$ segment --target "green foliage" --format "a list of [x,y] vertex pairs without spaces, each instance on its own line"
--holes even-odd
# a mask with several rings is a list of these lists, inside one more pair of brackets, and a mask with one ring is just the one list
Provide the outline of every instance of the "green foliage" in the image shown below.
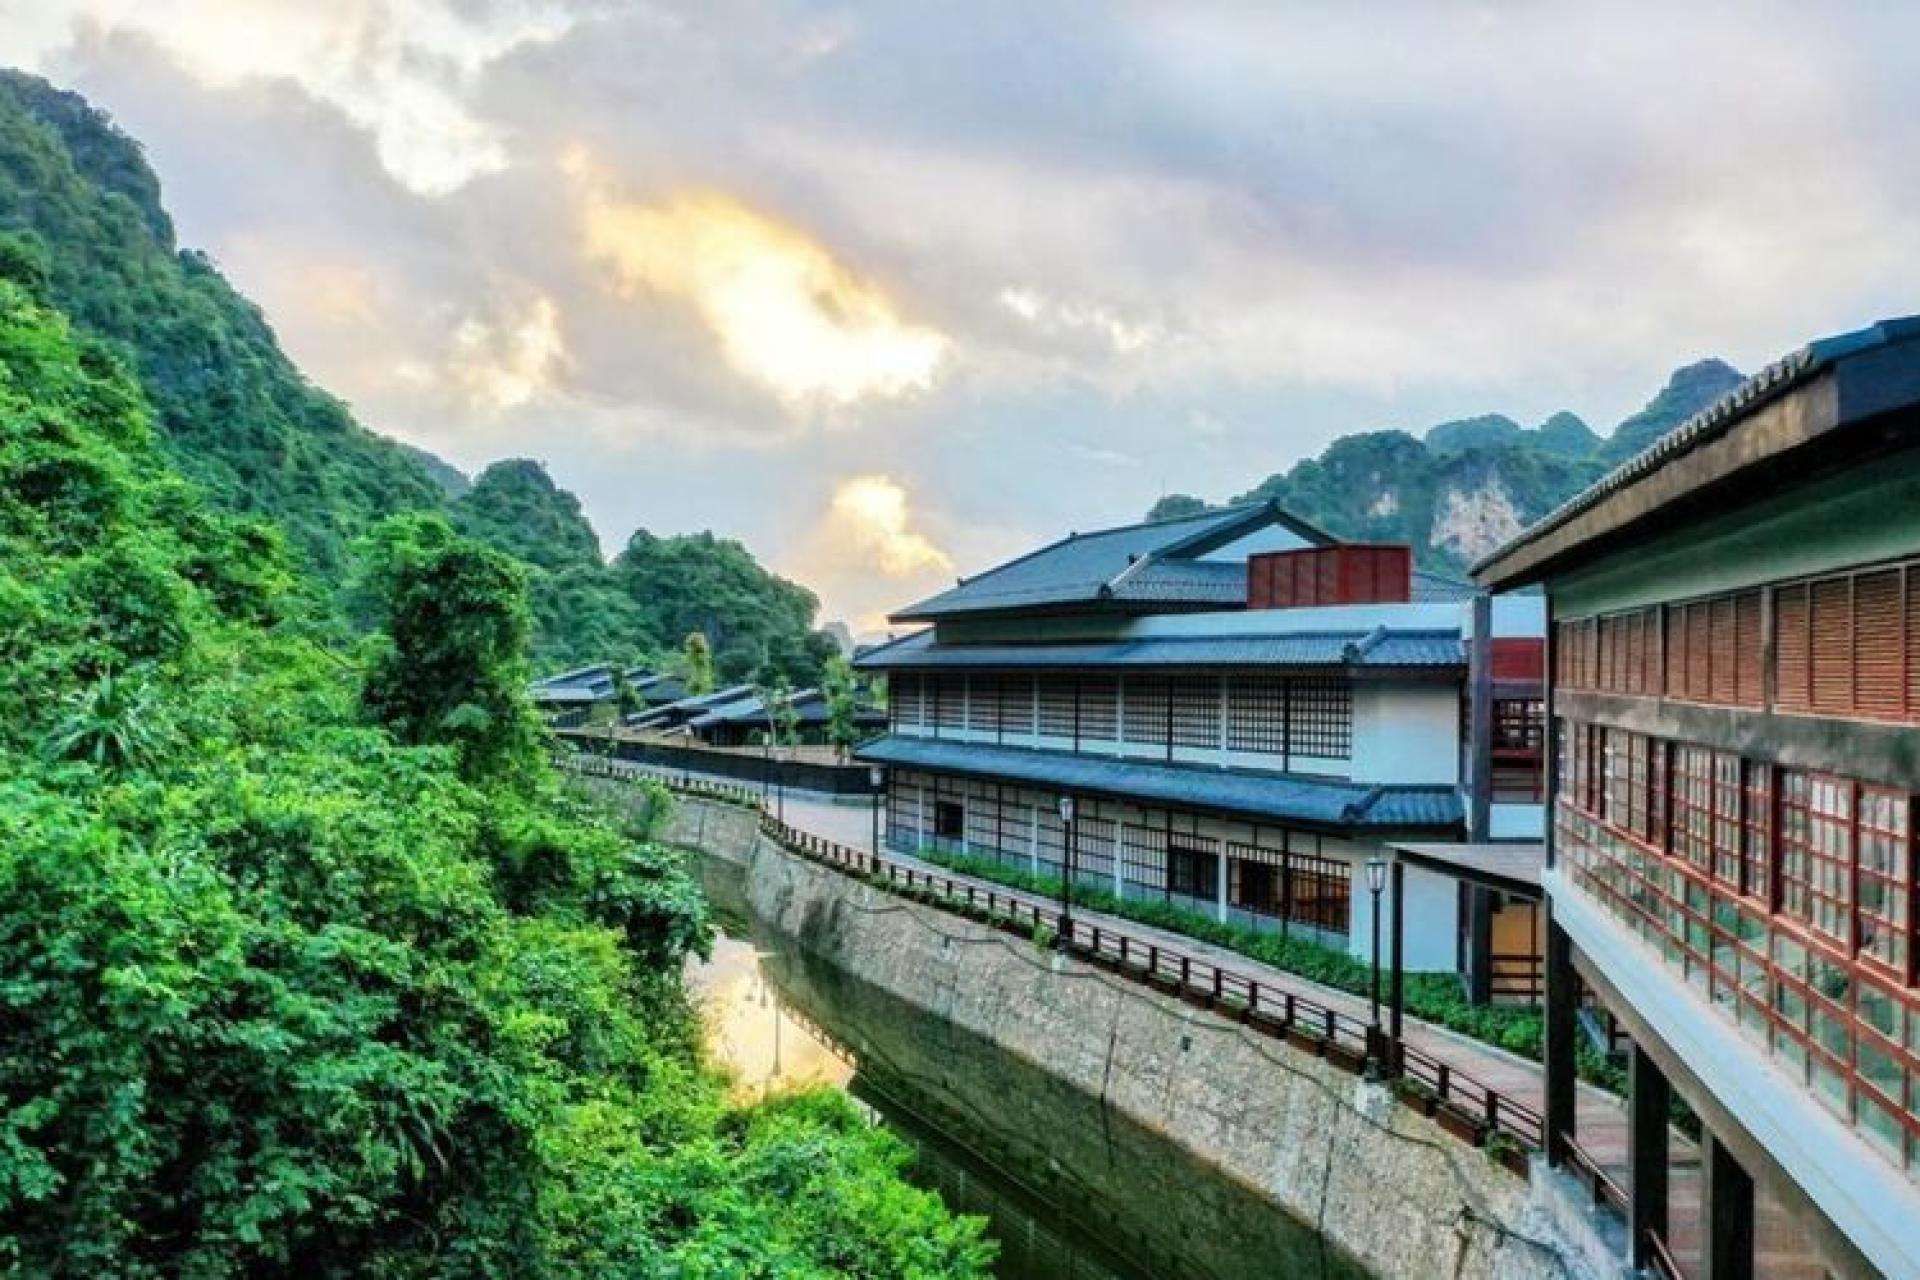
[[711,646],[704,632],[694,631],[687,634],[681,646],[680,664],[686,690],[691,697],[712,692],[715,687],[715,674]]
[[136,678],[115,675],[109,670],[82,687],[68,691],[60,700],[64,713],[47,742],[47,753],[58,760],[86,762],[110,770],[123,770],[151,762],[165,736],[164,716],[151,686]]
[[855,719],[858,703],[858,685],[850,664],[843,655],[835,654],[827,660],[823,672],[821,688],[828,714],[827,741],[844,755],[858,742],[860,734]]
[[643,530],[636,532],[614,563],[613,572],[640,612],[641,633],[655,649],[693,632],[701,632],[712,649],[716,676],[722,682],[783,679],[795,686],[816,684],[825,658],[836,649],[830,638],[811,629],[819,602],[809,590],[764,570],[740,543],[705,533],[661,538]]
[[365,543],[371,594],[382,602],[380,622],[386,641],[366,680],[364,699],[368,712],[405,744],[450,744],[458,750],[464,775],[474,779],[504,779],[525,774],[538,751],[538,734],[524,692],[527,682],[525,655],[529,630],[520,565],[501,553],[459,536],[438,516],[406,516],[385,522]]
[[1147,521],[1164,521],[1202,514],[1208,509],[1208,505],[1203,499],[1187,494],[1176,493],[1164,495],[1155,502],[1146,515]]
[[271,531],[218,514],[167,469],[136,386],[17,283],[0,285],[0,956],[0,1271],[22,1275],[416,1277],[911,1275],[967,1278],[985,1273],[980,1228],[900,1182],[898,1147],[851,1120],[843,1102],[808,1100],[738,1112],[701,1060],[678,969],[708,938],[705,905],[677,860],[568,795],[522,736],[525,620],[517,565],[432,518],[404,517],[369,532],[362,603],[382,624],[363,689],[359,661],[316,644],[334,633],[311,613],[322,594],[283,562]]

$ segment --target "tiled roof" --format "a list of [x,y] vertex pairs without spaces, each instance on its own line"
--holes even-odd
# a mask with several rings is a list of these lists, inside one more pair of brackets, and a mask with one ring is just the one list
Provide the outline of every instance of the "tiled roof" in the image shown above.
[[1920,338],[1920,315],[1882,321],[1857,331],[1818,340],[1764,368],[1710,406],[1686,420],[1530,526],[1474,566],[1476,575],[1486,572],[1517,549],[1535,541],[1680,456],[1726,433],[1732,426],[1771,401],[1808,382],[1840,360],[1877,347]]
[[[760,697],[754,696],[743,700],[728,703],[692,719],[689,723],[695,728],[707,728],[722,724],[764,724],[766,720],[765,704]],[[795,692],[789,700],[799,724],[823,724],[831,718],[825,695],[814,688]],[[870,704],[860,703],[855,706],[856,723],[874,724],[884,722],[885,712]]]
[[1062,789],[1345,830],[1453,830],[1464,820],[1458,789],[1444,786],[1385,786],[1197,766],[1167,765],[1060,752],[1039,751],[889,735],[857,748],[856,758],[891,766],[1014,781]]
[[1412,570],[1410,598],[1413,603],[1439,603],[1464,602],[1472,599],[1476,589],[1471,583],[1422,570]]
[[[574,669],[533,682],[529,691],[534,702],[570,703],[610,701],[616,696],[613,669],[609,664],[594,664]],[[629,683],[637,692],[662,680],[670,680],[674,677],[656,675],[642,666],[626,668],[625,674]]]
[[984,612],[1118,601],[1213,604],[1243,602],[1245,597],[1245,566],[1207,564],[1194,558],[1212,547],[1274,523],[1284,524],[1312,544],[1325,545],[1333,540],[1326,534],[1284,513],[1272,503],[1258,503],[1176,519],[1075,534],[978,575],[893,615],[901,620],[925,620]]
[[998,668],[1330,666],[1363,668],[1460,667],[1466,662],[1461,636],[1456,630],[1376,630],[1191,637],[1151,637],[1087,643],[1014,644],[939,644],[931,629],[865,652],[854,661],[862,671],[934,668]]

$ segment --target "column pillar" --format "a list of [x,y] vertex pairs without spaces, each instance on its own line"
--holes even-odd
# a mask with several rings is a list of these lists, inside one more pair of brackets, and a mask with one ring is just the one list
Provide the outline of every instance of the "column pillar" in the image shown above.
[[1752,1280],[1754,1273],[1754,1189],[1752,1180],[1729,1150],[1709,1132],[1704,1135],[1702,1162],[1704,1176],[1702,1214],[1706,1229],[1705,1267],[1702,1280]]
[[1216,860],[1216,885],[1217,919],[1224,924],[1228,919],[1228,855],[1227,840],[1223,839],[1219,843],[1219,851]]
[[1467,891],[1467,960],[1468,999],[1475,1005],[1488,1005],[1492,999],[1491,906],[1492,891],[1478,885],[1469,885]]
[[1400,1075],[1402,1064],[1401,1050],[1403,1030],[1404,990],[1404,925],[1405,869],[1397,855],[1391,865],[1391,889],[1390,922],[1391,961],[1389,992],[1390,1007],[1388,1032],[1390,1048],[1390,1075]]
[[1629,1204],[1631,1260],[1636,1267],[1648,1267],[1652,1259],[1649,1237],[1654,1234],[1667,1239],[1669,1223],[1669,1081],[1651,1057],[1637,1042],[1630,1051],[1629,1122]]
[[1570,938],[1554,920],[1548,903],[1545,966],[1546,992],[1546,1015],[1544,1031],[1545,1087],[1544,1144],[1549,1163],[1557,1168],[1565,1163],[1565,1142],[1576,1136],[1576,1020],[1579,998],[1579,978],[1572,965]]

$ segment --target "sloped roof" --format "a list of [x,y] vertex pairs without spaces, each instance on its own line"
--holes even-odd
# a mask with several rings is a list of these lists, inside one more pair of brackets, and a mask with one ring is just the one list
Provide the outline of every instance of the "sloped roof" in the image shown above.
[[1333,830],[1454,830],[1463,822],[1464,811],[1458,790],[1447,786],[1386,786],[1268,773],[1152,763],[1063,752],[1035,751],[895,735],[885,736],[855,749],[857,759],[893,766],[975,777],[1004,779],[1060,789],[1284,821]]
[[1458,630],[1392,630],[1381,627],[1370,630],[1191,637],[1153,637],[1078,643],[1011,644],[941,644],[931,629],[865,652],[854,663],[861,670],[1137,667],[1327,667],[1393,669],[1415,667],[1461,667],[1466,659]]
[[1472,599],[1476,589],[1472,583],[1423,570],[1415,569],[1411,573],[1410,598],[1412,603],[1439,603],[1464,602]]
[[[600,663],[577,668],[535,681],[528,688],[534,702],[572,703],[610,701],[616,696],[614,669],[610,664]],[[637,693],[664,680],[671,680],[675,677],[657,675],[644,667],[636,665],[625,670],[626,679]]]
[[963,581],[951,589],[917,603],[892,616],[899,621],[925,621],[977,613],[1129,601],[1202,605],[1239,603],[1245,600],[1245,568],[1237,564],[1207,564],[1196,557],[1246,534],[1274,524],[1284,525],[1314,545],[1330,545],[1335,539],[1269,503],[1257,503],[1178,519],[1135,524],[1072,535]]
[[[1859,330],[1814,341],[1765,368],[1540,519],[1473,567],[1475,578],[1491,586],[1518,584],[1537,576],[1538,558],[1518,554],[1626,491],[1720,438],[1773,402],[1854,358],[1898,345],[1913,344],[1920,350],[1920,315],[1882,321]],[[1896,406],[1882,401],[1883,388],[1875,387],[1860,406],[1842,405],[1836,410],[1840,422],[1868,418]],[[1770,448],[1737,459],[1716,479],[1766,460]],[[1893,388],[1894,395],[1914,399],[1910,386]]]
[[[707,728],[723,724],[764,724],[767,717],[764,700],[756,695],[745,699],[727,703],[692,719],[689,723],[694,729]],[[831,718],[825,694],[816,689],[805,689],[794,693],[786,700],[801,724],[824,723]],[[856,703],[854,719],[871,724],[885,719],[885,712],[869,703]]]

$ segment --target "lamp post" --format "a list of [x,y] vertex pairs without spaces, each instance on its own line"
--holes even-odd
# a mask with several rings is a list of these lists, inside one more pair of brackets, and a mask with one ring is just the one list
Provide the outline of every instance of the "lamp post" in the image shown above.
[[1371,970],[1369,1043],[1370,1055],[1377,1064],[1379,1059],[1380,1041],[1381,938],[1380,925],[1381,895],[1384,889],[1388,864],[1384,857],[1376,855],[1366,862],[1367,880],[1371,898],[1372,966]]
[[1070,945],[1072,936],[1071,911],[1071,883],[1073,870],[1075,802],[1071,795],[1062,795],[1058,801],[1058,810],[1063,826],[1063,850],[1060,942],[1063,947]]
[[881,825],[882,791],[885,780],[885,772],[879,765],[871,765],[869,770],[872,798],[872,823],[871,852],[877,857],[881,851]]

